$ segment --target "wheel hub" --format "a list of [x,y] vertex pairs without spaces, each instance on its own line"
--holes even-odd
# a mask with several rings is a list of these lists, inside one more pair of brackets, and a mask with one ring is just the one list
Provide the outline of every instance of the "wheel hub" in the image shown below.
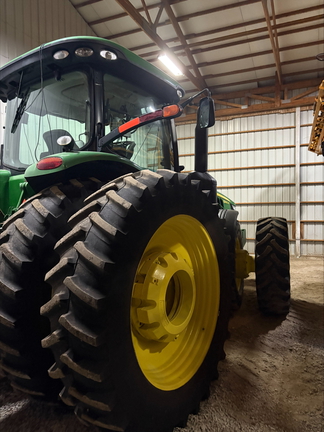
[[164,342],[170,342],[176,340],[183,331],[187,328],[194,311],[196,295],[196,289],[193,270],[184,258],[174,252],[168,253],[155,253],[151,254],[144,260],[137,274],[134,285],[133,298],[137,304],[135,316],[135,326],[140,334],[146,339]]

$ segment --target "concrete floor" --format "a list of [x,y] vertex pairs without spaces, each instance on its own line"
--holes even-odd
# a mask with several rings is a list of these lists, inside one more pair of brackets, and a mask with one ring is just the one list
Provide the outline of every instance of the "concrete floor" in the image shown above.
[[[231,320],[229,328],[231,336],[224,347],[228,357],[219,364],[220,378],[211,384],[211,397],[202,403],[200,413],[194,416],[190,416],[187,427],[183,429],[176,428],[174,432],[234,432],[238,431],[253,432],[324,432],[324,425],[324,263],[323,258],[304,257],[299,259],[291,258],[292,299],[290,312],[286,318],[272,318],[262,316],[258,310],[253,277],[246,281],[243,305]],[[48,406],[26,399],[25,395],[14,391],[6,380],[1,380],[0,385],[0,432],[86,432],[95,428],[89,429],[78,421],[71,412],[52,406]]]

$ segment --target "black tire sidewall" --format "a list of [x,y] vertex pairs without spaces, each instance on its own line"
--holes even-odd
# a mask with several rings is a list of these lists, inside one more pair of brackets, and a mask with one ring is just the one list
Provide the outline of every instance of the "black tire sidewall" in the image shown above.
[[[23,204],[20,208],[21,212],[13,215],[6,223],[5,233],[9,233],[7,242],[13,255],[17,255],[22,262],[21,266],[13,267],[0,255],[1,284],[10,288],[0,293],[1,312],[18,319],[18,325],[11,328],[0,326],[0,340],[14,348],[22,347],[23,354],[19,356],[4,353],[5,364],[16,372],[8,375],[10,381],[20,389],[38,398],[46,400],[57,400],[61,384],[49,378],[47,372],[54,360],[49,350],[42,349],[40,340],[50,332],[49,322],[40,316],[39,309],[50,297],[50,287],[44,280],[45,273],[59,261],[59,255],[54,250],[55,242],[70,230],[68,219],[83,206],[83,202],[86,197],[98,189],[99,182],[92,180],[85,180],[76,185],[71,181],[62,183],[43,190]],[[19,219],[33,233],[32,238],[25,238],[14,223]],[[7,292],[14,287],[20,287],[19,295],[8,296]],[[25,374],[30,374],[31,378],[24,378]]]

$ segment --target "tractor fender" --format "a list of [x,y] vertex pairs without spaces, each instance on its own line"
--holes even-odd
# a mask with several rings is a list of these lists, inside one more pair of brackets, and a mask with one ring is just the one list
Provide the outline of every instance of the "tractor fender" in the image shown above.
[[52,155],[42,159],[39,162],[28,167],[25,172],[25,178],[35,192],[37,192],[47,187],[61,182],[65,182],[74,178],[89,178],[94,177],[103,182],[107,182],[126,174],[138,171],[143,168],[135,164],[128,159],[117,155],[100,152],[65,152]]
[[231,250],[235,250],[235,241],[237,233],[237,225],[238,221],[237,220],[239,212],[235,210],[225,209],[221,209],[219,212],[219,218],[225,220],[225,233],[230,236],[229,249]]

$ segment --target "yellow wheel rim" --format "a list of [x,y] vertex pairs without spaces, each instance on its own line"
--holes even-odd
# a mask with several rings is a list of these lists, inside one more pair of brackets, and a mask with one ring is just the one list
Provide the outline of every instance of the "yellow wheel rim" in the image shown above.
[[137,270],[132,293],[131,320],[132,341],[138,363],[144,375],[150,383],[161,390],[170,391],[181,387],[193,377],[201,365],[209,349],[216,326],[219,306],[220,288],[218,262],[213,244],[204,226],[196,219],[186,215],[178,215],[167,220],[153,235],[144,252]]

